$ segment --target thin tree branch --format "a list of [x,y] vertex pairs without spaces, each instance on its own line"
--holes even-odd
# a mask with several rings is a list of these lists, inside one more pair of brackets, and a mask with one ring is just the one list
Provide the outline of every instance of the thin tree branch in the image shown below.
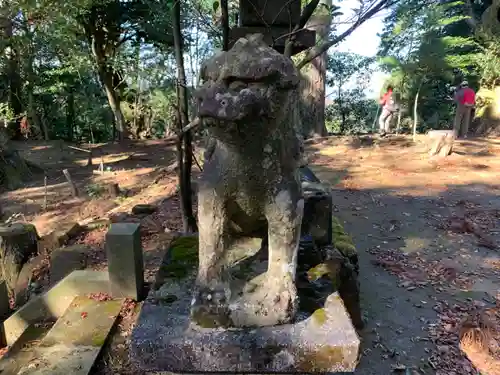
[[229,48],[229,23],[228,4],[228,0],[221,0],[221,12],[222,36],[222,50],[226,52]]
[[196,118],[180,130],[179,135],[177,136],[181,137],[187,132],[201,124],[200,118],[198,117],[196,117]]
[[[293,2],[297,0],[288,0],[280,9],[277,13],[275,17],[273,19],[272,23],[273,25],[284,10],[287,7]],[[267,0],[266,1],[266,6],[267,4]]]
[[354,23],[348,29],[338,36],[331,40],[322,44],[322,45],[317,48],[313,48],[309,50],[306,56],[302,61],[297,64],[297,68],[300,70],[307,64],[309,63],[317,57],[329,50],[328,49],[344,40],[348,36],[361,25],[382,9],[386,8],[395,2],[389,2],[389,0],[381,0],[377,3],[358,18],[358,20]]
[[299,20],[299,21],[292,31],[286,43],[284,53],[285,56],[290,57],[292,56],[293,49],[293,45],[296,38],[296,35],[299,30],[303,29],[305,25],[311,17],[318,5],[320,0],[311,0],[304,8]]

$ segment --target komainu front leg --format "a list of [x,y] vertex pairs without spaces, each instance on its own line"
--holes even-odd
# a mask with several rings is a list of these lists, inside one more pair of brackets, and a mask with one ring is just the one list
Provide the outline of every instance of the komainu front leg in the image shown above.
[[267,217],[269,228],[268,234],[269,242],[269,261],[266,280],[268,282],[269,292],[268,297],[274,301],[273,312],[283,323],[290,322],[295,316],[298,306],[297,290],[295,284],[295,279],[297,264],[297,255],[300,238],[304,204],[302,197],[295,196],[289,191],[283,190],[277,196],[273,202],[268,208]]
[[200,187],[198,214],[200,232],[199,237],[199,266],[191,312],[192,318],[195,322],[204,327],[228,326],[229,322],[228,306],[230,295],[229,286],[225,279],[225,273],[223,261],[227,247],[227,217],[224,207],[224,202],[213,190]]
[[297,262],[297,256],[304,205],[302,197],[287,190],[280,192],[266,208],[266,216],[268,223],[268,244],[269,252],[267,272],[248,283],[248,288],[237,304],[237,308],[232,308],[231,316],[234,326],[266,326],[289,323],[294,319],[298,306],[297,290],[295,284],[295,278]]

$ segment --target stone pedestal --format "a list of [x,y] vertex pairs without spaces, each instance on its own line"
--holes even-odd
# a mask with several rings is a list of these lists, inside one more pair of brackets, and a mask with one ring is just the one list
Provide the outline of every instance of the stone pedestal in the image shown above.
[[[144,303],[131,339],[131,360],[140,370],[147,373],[238,372],[250,374],[280,372],[300,373],[309,372],[353,372],[356,366],[360,342],[349,315],[353,315],[351,300],[345,305],[342,299],[351,292],[343,274],[347,259],[331,247],[321,249],[309,243],[301,242],[298,255],[297,286],[300,303],[298,315],[292,323],[263,327],[239,328],[204,328],[194,323],[190,316],[197,262],[198,242],[197,237],[182,237],[173,241],[159,269],[155,283]],[[259,249],[260,240],[250,239],[241,243],[241,250],[230,260],[233,265],[231,279],[252,278],[255,272],[262,274],[267,268],[265,257],[258,256],[266,247]],[[247,248],[256,248],[249,252]],[[334,289],[338,286],[338,294]]]
[[189,315],[193,278],[182,282],[166,284],[156,292],[152,292],[144,303],[131,340],[131,358],[133,363],[145,372],[170,372],[179,373],[206,372],[259,373],[283,372],[292,373],[317,372],[352,372],[356,368],[360,341],[344,307],[342,300],[336,292],[328,297],[324,306],[305,319],[298,319],[297,323],[250,329],[219,329],[201,328],[192,324]]
[[140,231],[140,225],[136,223],[113,223],[106,235],[106,247],[111,293],[114,298],[129,298],[137,301],[143,299],[144,283],[144,270],[142,249]]

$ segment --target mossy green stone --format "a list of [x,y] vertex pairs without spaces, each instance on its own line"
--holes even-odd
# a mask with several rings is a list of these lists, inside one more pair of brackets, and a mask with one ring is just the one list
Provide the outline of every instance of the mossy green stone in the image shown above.
[[351,236],[346,233],[343,227],[338,218],[332,216],[332,238],[334,246],[341,252],[343,256],[348,257],[355,256],[357,253],[357,251]]
[[162,265],[162,271],[166,277],[177,278],[183,278],[187,276],[190,270],[197,266],[198,262],[198,238],[194,236],[184,236],[178,238],[172,242],[169,250],[170,254],[170,263]]
[[335,242],[335,246],[344,256],[349,257],[353,256],[357,254],[357,251],[355,247],[352,243],[342,242],[344,241],[338,241],[340,242]]
[[339,242],[343,242],[348,243],[353,245],[353,241],[351,237],[350,236],[346,234],[342,234],[336,235],[334,233],[333,240],[334,238],[334,243]]
[[320,309],[315,310],[311,317],[315,323],[319,325],[323,325],[327,320],[327,316],[326,312],[324,308],[320,308]]

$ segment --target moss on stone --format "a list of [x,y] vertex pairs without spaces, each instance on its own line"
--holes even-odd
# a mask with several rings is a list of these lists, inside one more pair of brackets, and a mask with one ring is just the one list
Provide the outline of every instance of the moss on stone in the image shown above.
[[192,270],[198,263],[198,238],[194,236],[182,236],[173,241],[169,249],[170,260],[168,264],[163,264],[161,267],[161,271],[166,277],[177,278],[183,278],[187,276],[190,270]]
[[343,242],[353,244],[353,241],[351,237],[347,234],[338,234],[338,235],[334,233],[333,237],[334,243],[337,242]]
[[335,247],[346,257],[350,258],[356,255],[357,251],[355,247],[352,243],[342,242],[344,241],[338,241],[340,242],[335,242]]
[[92,346],[98,347],[102,347],[104,345],[107,338],[107,332],[105,333],[97,332],[99,333],[95,333],[92,337]]
[[343,227],[338,218],[332,216],[332,238],[334,246],[342,253],[342,255],[349,258],[356,255],[357,251],[351,236],[346,233]]
[[338,218],[334,216],[332,216],[332,223],[333,225],[337,225],[341,227],[342,228],[343,228],[342,224]]
[[321,325],[325,324],[327,320],[327,314],[324,308],[320,308],[320,309],[315,310],[311,317],[311,318],[316,324]]
[[334,368],[338,366],[344,362],[344,358],[343,349],[340,347],[325,345],[320,348],[316,351],[307,353],[300,355],[299,365],[298,368],[305,372],[330,372],[332,368]]
[[307,272],[308,280],[312,282],[313,282],[319,279],[323,276],[325,275],[329,275],[333,272],[332,271],[331,267],[327,264],[325,263],[321,263],[314,267],[310,268]]

